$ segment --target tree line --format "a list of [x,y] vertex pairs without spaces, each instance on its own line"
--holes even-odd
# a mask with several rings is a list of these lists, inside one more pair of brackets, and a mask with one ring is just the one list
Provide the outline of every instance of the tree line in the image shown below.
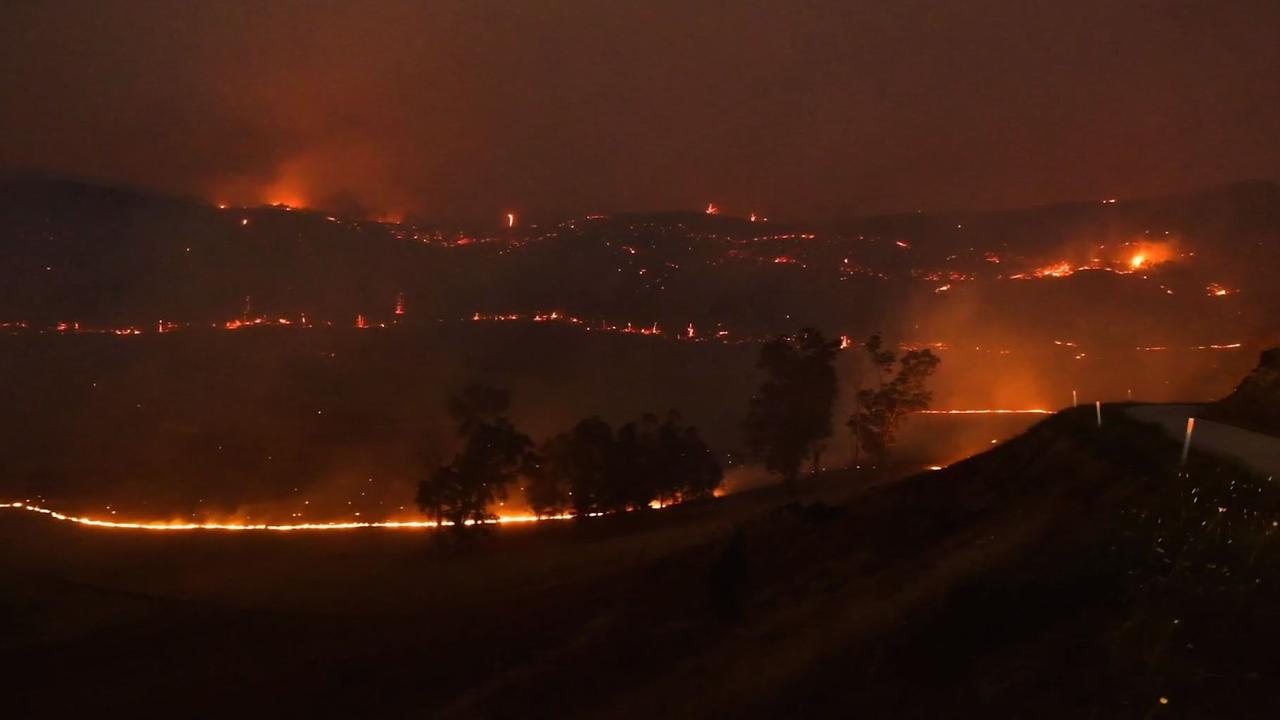
[[[643,509],[710,497],[724,480],[721,465],[692,425],[686,425],[675,410],[660,418],[652,413],[616,428],[595,415],[536,445],[507,418],[511,394],[499,388],[473,384],[451,400],[449,406],[460,447],[450,462],[436,465],[419,484],[417,505],[434,520],[459,528],[487,523],[497,518],[490,509],[507,498],[510,486],[519,483],[533,512],[540,517],[570,515],[581,517]],[[842,343],[808,327],[794,335],[779,337],[763,345],[756,365],[765,376],[750,402],[742,428],[748,454],[794,490],[804,462],[817,473],[832,430],[839,385],[834,363]],[[941,360],[928,349],[910,350],[900,355],[886,347],[880,335],[873,335],[863,344],[874,375],[870,386],[856,391],[854,411],[846,421],[858,451],[864,451],[881,467],[903,421],[911,413],[928,408],[933,396],[926,386]]]
[[460,528],[496,520],[490,508],[507,498],[509,488],[519,480],[533,512],[541,518],[567,514],[580,517],[642,509],[710,497],[723,480],[722,468],[693,425],[685,425],[674,410],[661,419],[651,413],[615,429],[596,415],[580,421],[571,429],[549,438],[538,447],[505,416],[511,399],[506,390],[475,384],[450,401],[449,407],[461,447],[449,463],[436,466],[419,485],[417,503],[433,520]]
[[[819,470],[821,456],[832,433],[838,385],[834,362],[843,342],[828,339],[815,329],[807,328],[794,335],[776,338],[763,346],[756,366],[766,375],[752,401],[743,424],[744,439],[750,455],[780,477],[787,486],[794,488],[803,462],[809,460],[814,474]],[[863,343],[873,374],[872,386],[855,391],[855,408],[845,425],[853,432],[856,451],[866,451],[878,467],[883,467],[901,424],[909,414],[928,409],[933,397],[926,384],[942,362],[930,349],[909,350],[901,355],[887,348],[880,334],[873,334]]]

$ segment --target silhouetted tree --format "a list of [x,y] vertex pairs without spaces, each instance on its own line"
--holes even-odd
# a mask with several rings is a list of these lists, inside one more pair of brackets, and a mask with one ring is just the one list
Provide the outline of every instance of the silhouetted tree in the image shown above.
[[660,424],[656,416],[647,413],[639,422],[628,423],[614,432],[610,425],[596,416],[581,421],[570,431],[551,438],[542,445],[539,466],[530,481],[529,498],[537,514],[551,514],[569,507],[577,516],[648,508],[655,499],[665,504],[709,496],[722,480],[722,469],[693,426],[682,426],[678,413],[672,412]]
[[508,419],[502,416],[509,406],[509,394],[504,390],[477,385],[469,387],[450,401],[450,411],[457,423],[457,431],[464,445],[449,464],[437,467],[419,486],[417,501],[423,511],[433,514],[437,521],[451,521],[455,528],[463,528],[467,522],[482,523],[495,517],[489,510],[493,503],[505,499],[508,486],[532,460],[530,439],[518,431]]
[[801,463],[807,457],[811,459],[816,473],[825,446],[822,441],[832,433],[832,414],[838,387],[833,363],[840,343],[826,340],[819,331],[807,328],[794,336],[785,336],[769,342],[762,347],[757,366],[766,373],[766,378],[753,398],[744,425],[745,442],[750,453],[771,471],[780,474],[787,485],[794,487]]
[[877,334],[870,337],[866,343],[866,349],[875,369],[878,382],[876,387],[860,390],[857,395],[857,407],[847,423],[853,430],[860,447],[876,457],[879,466],[883,467],[888,451],[902,422],[908,414],[927,409],[932,401],[932,392],[925,387],[928,380],[936,371],[941,359],[928,349],[907,351],[899,360],[895,352],[884,349],[882,338]]
[[557,474],[557,468],[550,457],[557,451],[554,445],[556,439],[552,438],[544,442],[527,470],[524,491],[526,499],[533,514],[541,518],[556,516],[568,512],[571,498],[569,486],[565,480]]
[[420,509],[439,525],[445,520],[445,507],[452,507],[455,503],[450,497],[460,485],[456,472],[451,466],[446,465],[435,467],[430,476],[419,483],[416,501]]
[[655,482],[650,499],[656,499],[662,504],[700,499],[710,497],[723,480],[722,468],[694,426],[682,426],[679,414],[672,411],[660,426],[656,427],[654,449],[655,458],[652,463]]
[[510,394],[507,390],[486,385],[474,384],[468,386],[458,395],[451,398],[448,403],[448,411],[457,424],[458,433],[465,436],[478,424],[501,415],[509,408]]
[[609,458],[609,469],[606,475],[607,492],[605,498],[609,509],[617,511],[632,509],[645,509],[658,496],[658,488],[665,481],[664,475],[667,469],[662,466],[658,448],[658,425],[656,416],[647,412],[639,422],[629,422],[618,429]]
[[579,516],[611,509],[612,501],[609,485],[609,474],[611,469],[614,441],[613,430],[606,421],[594,416],[578,422],[571,431],[554,436],[543,444],[541,454],[541,482],[556,490],[541,490],[548,495],[561,494],[567,497],[567,505]]

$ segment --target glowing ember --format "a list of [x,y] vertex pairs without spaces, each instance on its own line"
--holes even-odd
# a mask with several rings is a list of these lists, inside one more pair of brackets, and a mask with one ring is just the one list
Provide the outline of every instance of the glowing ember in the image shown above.
[[1228,295],[1232,293],[1232,290],[1217,283],[1211,283],[1206,286],[1206,293],[1212,297],[1219,297]]
[[506,214],[506,226],[509,228],[514,228],[516,220],[515,214],[510,212]]
[[708,204],[704,212],[708,215],[717,215],[720,213],[720,209],[713,203],[708,203]]

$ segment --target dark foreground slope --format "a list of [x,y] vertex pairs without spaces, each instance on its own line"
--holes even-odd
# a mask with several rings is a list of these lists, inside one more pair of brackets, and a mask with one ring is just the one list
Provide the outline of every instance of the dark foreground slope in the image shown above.
[[[621,608],[565,659],[512,673],[462,706],[459,715],[519,713],[519,704],[555,703],[567,685],[595,688],[587,714],[736,716],[989,717],[1271,717],[1279,707],[1274,686],[1280,667],[1273,649],[1280,638],[1280,554],[1271,542],[1280,513],[1280,492],[1214,459],[1196,456],[1180,475],[1176,447],[1156,430],[1105,410],[1107,426],[1097,430],[1091,409],[1062,413],[991,453],[871,492],[842,508],[788,507],[744,525],[720,546],[666,561],[653,570],[652,593]],[[672,599],[696,595],[699,582],[709,588],[704,603],[682,603]]]
[[1280,437],[1280,346],[1263,352],[1259,364],[1240,384],[1232,393],[1215,404],[1208,412],[1209,417]]
[[1277,709],[1275,682],[1280,676],[1280,553],[1272,542],[1280,507],[1276,489],[1210,457],[1196,456],[1179,472],[1176,443],[1104,406],[1105,427],[1096,428],[1092,408],[1061,413],[993,451],[940,471],[869,489],[840,504],[724,504],[591,524],[507,530],[478,547],[448,553],[413,535],[362,533],[336,537],[147,537],[94,534],[3,518],[3,617],[13,618],[0,651],[11,672],[7,704],[73,712],[89,707],[156,714],[391,713],[475,717],[584,716],[833,716],[1270,717]]

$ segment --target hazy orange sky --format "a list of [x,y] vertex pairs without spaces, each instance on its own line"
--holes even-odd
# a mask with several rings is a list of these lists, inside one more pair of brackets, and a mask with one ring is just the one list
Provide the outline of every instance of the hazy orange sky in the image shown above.
[[693,208],[714,201],[727,212],[819,217],[899,210],[1003,207],[1068,199],[1153,194],[1237,179],[1280,177],[1280,2],[1039,2],[1023,0],[840,2],[745,1],[339,2],[328,0],[235,2],[10,0],[0,34],[0,167],[115,180],[230,202],[286,201],[371,215],[410,213],[430,218],[496,219],[508,208],[528,213]]

